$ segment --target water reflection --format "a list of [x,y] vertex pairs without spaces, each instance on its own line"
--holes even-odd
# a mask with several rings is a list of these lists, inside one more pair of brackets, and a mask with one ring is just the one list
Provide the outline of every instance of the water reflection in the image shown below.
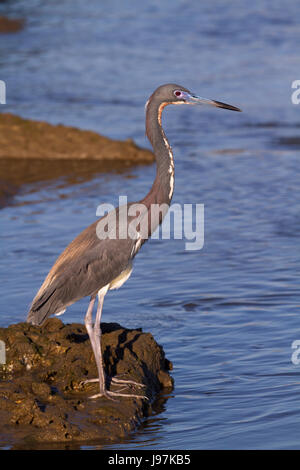
[[[23,188],[23,193],[28,192],[36,192],[42,189],[50,186],[58,180],[61,180],[56,185],[57,189],[80,184],[91,180],[102,174],[121,175],[130,178],[130,168],[137,167],[131,162],[124,166],[124,162],[116,161],[80,160],[58,160],[26,159],[22,158],[18,159],[8,159],[0,158],[0,207],[4,207],[9,204],[13,203],[13,196]],[[60,195],[61,198],[65,196]]]

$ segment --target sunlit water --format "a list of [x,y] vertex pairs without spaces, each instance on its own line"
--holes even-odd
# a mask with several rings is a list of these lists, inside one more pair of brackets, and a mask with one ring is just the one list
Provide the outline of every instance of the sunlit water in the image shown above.
[[[146,243],[136,259],[132,276],[122,289],[106,296],[103,321],[116,321],[127,327],[140,327],[152,333],[174,365],[175,388],[157,415],[150,418],[136,434],[108,448],[198,449],[235,448],[298,448],[300,444],[300,366],[292,363],[292,341],[299,339],[300,209],[299,107],[291,103],[291,82],[299,78],[299,27],[300,5],[295,2],[238,2],[211,2],[163,1],[144,5],[136,1],[29,1],[1,4],[1,10],[27,19],[24,32],[0,37],[0,78],[7,83],[7,106],[0,108],[27,117],[92,129],[114,138],[134,138],[137,143],[145,146],[143,105],[158,84],[170,81],[180,83],[198,94],[240,106],[243,114],[216,109],[172,107],[164,112],[164,126],[174,152],[176,163],[176,184],[173,203],[202,203],[205,207],[205,244],[201,251],[185,251],[185,240],[152,240]],[[1,213],[1,327],[24,320],[28,306],[56,257],[79,232],[95,219],[97,206],[103,202],[118,203],[118,195],[128,195],[129,200],[139,200],[149,190],[156,168],[149,165],[118,174],[95,174],[94,178],[71,185],[62,178],[46,184],[27,185]],[[83,321],[87,298],[68,308],[64,322]]]

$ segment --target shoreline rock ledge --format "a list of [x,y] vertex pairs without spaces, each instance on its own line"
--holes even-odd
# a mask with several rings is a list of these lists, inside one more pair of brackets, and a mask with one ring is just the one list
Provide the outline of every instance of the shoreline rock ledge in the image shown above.
[[[128,437],[146,416],[151,415],[155,398],[163,388],[171,392],[173,385],[173,380],[169,373],[173,365],[166,359],[162,347],[157,344],[150,333],[145,333],[140,329],[126,329],[115,323],[102,323],[102,345],[107,375],[135,381],[144,384],[144,388],[125,388],[124,393],[146,395],[149,400],[136,398],[118,398],[118,402],[100,398],[92,400],[88,398],[97,392],[98,383],[82,384],[83,380],[97,377],[96,367],[89,339],[84,325],[79,323],[65,324],[58,318],[49,318],[41,328],[25,323],[12,324],[6,328],[0,328],[0,340],[5,343],[6,355],[5,363],[0,365],[0,447],[4,445],[13,448],[38,448],[44,445],[66,444],[73,445],[90,442],[102,444],[109,443]],[[112,391],[121,387],[111,384]]]
[[84,130],[61,124],[53,125],[46,122],[23,118],[10,113],[0,113],[0,159],[19,159],[66,160],[101,160],[105,162],[113,162],[118,161],[128,165],[137,164],[149,164],[154,162],[154,155],[150,150],[141,148],[136,145],[133,140],[129,138],[124,141],[114,140],[101,135],[94,131],[88,130]]

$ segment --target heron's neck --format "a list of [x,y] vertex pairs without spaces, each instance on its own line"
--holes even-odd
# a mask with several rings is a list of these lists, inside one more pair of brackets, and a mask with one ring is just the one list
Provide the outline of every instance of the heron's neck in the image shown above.
[[151,204],[160,204],[167,203],[169,206],[173,195],[174,185],[174,161],[171,147],[161,126],[161,114],[165,104],[161,104],[156,106],[154,102],[147,105],[146,116],[146,133],[152,145],[156,159],[157,168],[156,172],[156,176],[150,191],[142,202],[148,206]]

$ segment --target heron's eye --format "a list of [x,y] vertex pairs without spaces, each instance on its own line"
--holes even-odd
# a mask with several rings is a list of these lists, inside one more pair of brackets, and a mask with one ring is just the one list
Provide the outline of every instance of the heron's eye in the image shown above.
[[182,96],[182,92],[179,90],[175,90],[174,93],[175,96],[179,98],[180,97]]

